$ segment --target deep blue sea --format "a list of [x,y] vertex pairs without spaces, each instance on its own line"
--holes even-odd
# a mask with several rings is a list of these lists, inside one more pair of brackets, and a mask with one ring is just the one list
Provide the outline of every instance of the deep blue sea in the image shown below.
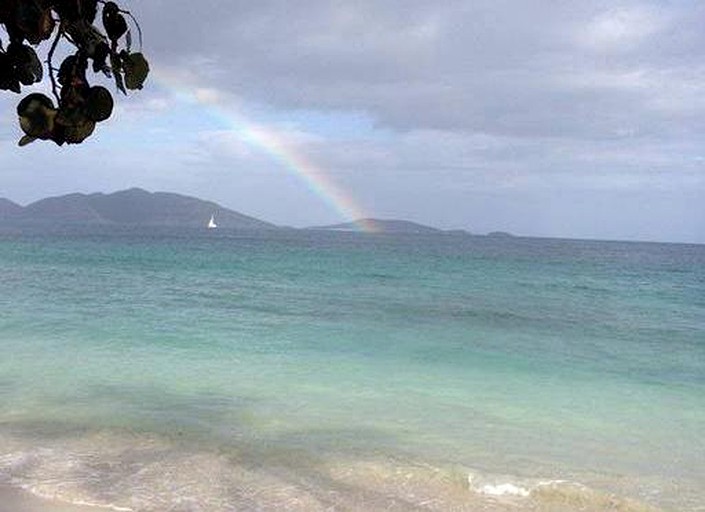
[[469,510],[502,511],[705,510],[705,246],[439,235],[433,236],[291,231],[255,235],[224,231],[101,228],[53,233],[23,232],[0,234],[0,482],[66,502],[96,504],[134,512],[210,512],[250,510]]

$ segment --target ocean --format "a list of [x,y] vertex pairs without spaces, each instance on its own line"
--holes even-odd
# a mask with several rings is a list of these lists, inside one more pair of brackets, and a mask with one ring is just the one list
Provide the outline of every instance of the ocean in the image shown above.
[[258,234],[211,230],[121,229],[113,227],[45,233],[27,231],[0,235],[0,486],[21,489],[54,501],[138,512],[210,512],[252,510],[575,511],[705,511],[705,246],[448,235],[394,235],[293,230]]

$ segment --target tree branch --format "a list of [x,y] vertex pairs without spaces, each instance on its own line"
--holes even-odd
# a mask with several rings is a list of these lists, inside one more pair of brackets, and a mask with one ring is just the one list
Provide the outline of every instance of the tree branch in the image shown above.
[[58,93],[58,89],[55,76],[54,75],[55,68],[53,66],[53,57],[59,41],[63,32],[63,23],[60,23],[58,27],[56,35],[47,56],[47,64],[52,88],[52,92],[57,102],[57,106],[60,102],[60,97]]

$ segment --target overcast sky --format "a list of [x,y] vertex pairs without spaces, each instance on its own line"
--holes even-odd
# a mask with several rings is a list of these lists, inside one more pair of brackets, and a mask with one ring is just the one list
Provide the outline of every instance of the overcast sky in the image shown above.
[[116,112],[83,145],[58,148],[48,141],[17,148],[21,134],[15,116],[16,94],[0,93],[0,195],[23,204],[46,196],[74,192],[113,191],[134,186],[198,196],[275,223],[301,226],[346,221],[302,178],[243,134],[243,120],[280,140],[324,172],[370,216],[408,219],[445,228],[463,228],[475,233],[503,230],[525,235],[705,242],[705,3],[695,0],[627,1],[468,0],[242,1],[135,0],[123,3],[142,23],[145,50],[154,71],[143,92],[118,99]]

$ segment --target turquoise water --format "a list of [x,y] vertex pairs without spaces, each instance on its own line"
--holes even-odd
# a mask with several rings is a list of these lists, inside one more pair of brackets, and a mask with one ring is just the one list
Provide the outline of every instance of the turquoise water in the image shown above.
[[705,246],[445,236],[409,236],[290,232],[262,235],[195,231],[105,230],[53,234],[26,233],[0,236],[0,480],[42,495],[136,511],[309,510],[641,510],[648,505],[671,510],[705,510]]

